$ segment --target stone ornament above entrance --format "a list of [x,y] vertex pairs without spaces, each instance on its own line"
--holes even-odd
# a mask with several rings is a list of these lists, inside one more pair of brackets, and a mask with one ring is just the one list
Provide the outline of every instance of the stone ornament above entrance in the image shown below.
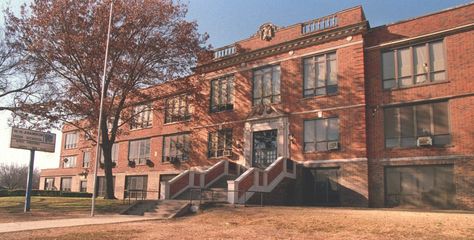
[[271,23],[266,23],[261,25],[258,31],[258,35],[259,35],[261,40],[269,41],[274,37],[276,32],[278,28],[277,26]]
[[286,116],[288,114],[272,105],[265,104],[261,105],[260,105],[254,106],[246,118],[248,120],[257,119],[261,119]]

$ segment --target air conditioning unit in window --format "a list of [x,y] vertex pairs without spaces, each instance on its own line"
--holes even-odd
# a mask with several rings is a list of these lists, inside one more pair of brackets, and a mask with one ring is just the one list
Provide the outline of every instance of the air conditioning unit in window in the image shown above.
[[228,150],[224,150],[223,152],[223,156],[227,156],[228,157],[232,156],[232,151]]
[[432,138],[430,136],[427,136],[423,137],[418,137],[417,140],[417,145],[418,147],[423,146],[431,146],[433,145]]
[[339,142],[335,141],[331,142],[328,142],[328,150],[338,150],[339,148]]

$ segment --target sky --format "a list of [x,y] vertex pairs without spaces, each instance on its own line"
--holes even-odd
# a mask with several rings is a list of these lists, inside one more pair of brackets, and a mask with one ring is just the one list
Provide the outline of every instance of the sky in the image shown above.
[[[372,0],[366,1],[344,0],[187,0],[182,0],[189,5],[187,19],[197,21],[201,33],[207,32],[210,37],[208,42],[216,48],[227,45],[255,34],[260,25],[267,22],[271,22],[278,26],[287,26],[317,18],[351,7],[362,5],[366,17],[369,21],[371,28],[427,14],[462,4],[474,2],[470,0]],[[10,114],[5,112],[0,112],[0,163],[6,163],[15,162],[19,164],[29,164],[29,151],[9,148],[10,136],[10,129],[6,121]],[[41,169],[58,167],[60,150],[61,136],[59,131],[55,130],[57,134],[56,153],[45,153],[37,152],[34,166]],[[0,10],[10,5],[13,10],[18,11],[20,5],[29,0],[0,0]],[[0,15],[0,24],[3,24],[3,11]]]

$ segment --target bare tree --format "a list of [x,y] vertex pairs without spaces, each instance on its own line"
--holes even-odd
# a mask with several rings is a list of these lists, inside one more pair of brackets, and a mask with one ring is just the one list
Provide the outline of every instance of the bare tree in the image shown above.
[[[28,165],[20,165],[13,163],[9,164],[0,164],[0,186],[11,190],[16,189],[26,189],[27,180],[28,172]],[[39,178],[40,174],[38,169],[33,170],[33,181],[32,183],[33,189],[38,189],[39,185]]]
[[26,74],[22,74],[21,65],[24,60],[19,52],[14,48],[7,46],[5,41],[3,31],[0,34],[0,111],[8,110],[13,112],[18,110],[22,104],[29,101],[35,93],[33,92],[33,88],[38,80],[36,76],[31,77],[31,75]]
[[[81,130],[94,142],[100,142],[103,151],[106,182],[106,198],[114,198],[111,151],[121,126],[125,126],[137,112],[131,111],[131,107],[138,102],[149,102],[161,94],[155,91],[144,91],[145,88],[191,73],[190,68],[196,65],[199,58],[209,56],[205,42],[208,36],[197,33],[197,23],[185,20],[187,6],[178,1],[170,0],[115,0],[110,42],[108,66],[105,85],[101,86],[101,79],[107,31],[110,0],[77,1],[73,0],[35,0],[28,6],[23,6],[20,16],[15,16],[11,11],[7,11],[6,23],[8,44],[17,50],[26,54],[28,58],[26,69],[33,75],[42,76],[44,89],[48,89],[47,99],[43,99],[40,107],[34,105],[24,111],[48,118],[52,122],[59,121],[72,125]],[[102,138],[98,141],[94,138],[98,124],[100,94],[103,87],[107,95],[104,102],[104,117],[101,126]]]

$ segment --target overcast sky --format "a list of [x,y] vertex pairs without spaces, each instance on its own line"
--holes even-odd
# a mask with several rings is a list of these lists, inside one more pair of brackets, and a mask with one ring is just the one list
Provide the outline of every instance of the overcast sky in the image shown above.
[[[353,6],[362,5],[366,16],[370,23],[371,27],[382,25],[422,15],[463,4],[473,2],[469,0],[376,0],[366,1],[344,0],[189,0],[188,18],[197,21],[201,32],[207,32],[210,36],[209,43],[216,47],[227,45],[255,34],[260,25],[267,22],[271,22],[279,26],[286,26],[324,16]],[[0,113],[0,163],[11,162],[16,162],[20,164],[27,164],[29,160],[29,154],[28,150],[13,149],[9,148],[10,130],[7,121],[9,113]],[[36,153],[35,166],[39,168],[56,168],[59,163],[59,158],[61,137],[59,131],[52,131],[58,134],[57,140],[56,153]],[[3,9],[8,6],[15,10],[27,0],[0,0],[0,8]],[[0,23],[3,23],[3,11],[0,17]]]

